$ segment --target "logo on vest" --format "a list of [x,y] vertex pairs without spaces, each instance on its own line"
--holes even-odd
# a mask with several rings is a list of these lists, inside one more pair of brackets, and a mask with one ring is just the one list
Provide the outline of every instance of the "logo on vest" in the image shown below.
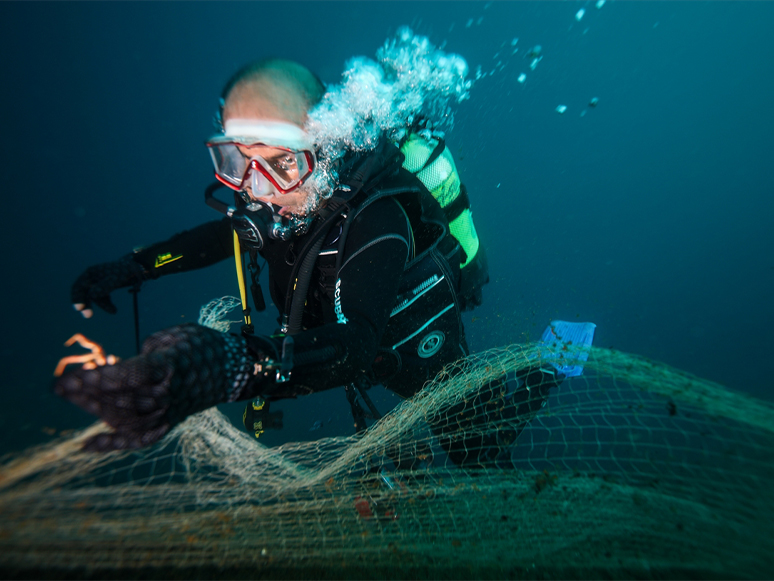
[[334,309],[337,319],[337,323],[344,324],[348,322],[347,318],[343,314],[341,306],[341,293],[340,286],[342,280],[338,279],[335,286],[334,299]]

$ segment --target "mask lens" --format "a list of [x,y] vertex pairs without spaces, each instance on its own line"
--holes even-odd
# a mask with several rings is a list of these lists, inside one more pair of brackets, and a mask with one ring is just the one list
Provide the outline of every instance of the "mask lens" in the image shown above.
[[246,170],[248,162],[238,149],[235,144],[217,144],[219,145],[210,146],[209,149],[217,175],[229,184],[235,187],[241,187],[241,183]]
[[276,177],[277,181],[281,183],[283,187],[287,187],[294,182],[298,181],[298,166],[296,162],[296,155],[289,152],[283,152],[275,157],[265,158],[267,164],[272,172]]
[[256,170],[250,171],[250,182],[252,194],[254,198],[267,197],[272,197],[276,194],[276,190],[262,172]]
[[249,183],[256,196],[284,194],[296,189],[312,173],[314,166],[312,153],[304,150],[296,151],[282,147],[270,146],[260,142],[248,143],[240,141],[221,142],[210,141],[208,145],[217,176],[220,180],[236,190],[244,189]]
[[268,152],[264,155],[254,157],[249,161],[253,172],[259,172],[282,193],[287,193],[300,185],[311,173],[309,166],[306,160],[306,152],[297,152],[282,150],[275,147],[274,151]]

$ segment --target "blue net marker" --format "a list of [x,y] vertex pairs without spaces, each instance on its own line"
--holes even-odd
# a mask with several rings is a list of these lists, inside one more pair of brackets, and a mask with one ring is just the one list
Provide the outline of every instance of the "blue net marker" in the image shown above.
[[[578,352],[577,348],[591,347],[596,326],[593,322],[577,323],[556,320],[551,322],[544,332],[540,341],[549,347],[553,353],[547,359],[563,359],[562,351],[570,351],[574,360],[586,361],[589,357],[587,352]],[[551,364],[567,377],[576,377],[582,374],[583,366],[578,364],[568,365],[561,365],[558,361]]]

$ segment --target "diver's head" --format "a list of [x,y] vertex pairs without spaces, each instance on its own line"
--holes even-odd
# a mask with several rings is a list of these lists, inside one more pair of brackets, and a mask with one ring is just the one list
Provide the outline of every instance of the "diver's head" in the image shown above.
[[304,214],[310,206],[310,193],[303,185],[314,172],[316,165],[313,143],[303,129],[309,110],[320,101],[325,91],[324,85],[313,73],[298,63],[277,58],[249,64],[239,71],[227,82],[222,95],[221,121],[224,132],[208,141],[218,179],[233,189],[243,192],[246,201],[270,203],[280,207],[279,214]]
[[223,118],[244,118],[267,119],[288,122],[303,128],[309,110],[320,101],[325,91],[323,83],[308,69],[302,65],[293,61],[278,59],[269,59],[248,64],[233,75],[225,85],[222,95],[224,103]]

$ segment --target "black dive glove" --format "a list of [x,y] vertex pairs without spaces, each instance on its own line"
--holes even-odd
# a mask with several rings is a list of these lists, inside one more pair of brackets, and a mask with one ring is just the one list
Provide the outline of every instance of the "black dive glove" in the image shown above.
[[131,286],[146,279],[143,267],[132,259],[133,255],[129,254],[116,261],[91,266],[78,277],[71,289],[71,298],[75,308],[87,318],[91,317],[92,312],[91,307],[93,303],[110,314],[114,314],[118,311],[110,298],[110,293],[117,289]]
[[[195,324],[186,324],[157,332],[144,341],[141,355],[91,370],[80,369],[64,375],[55,383],[55,392],[88,412],[98,416],[115,429],[113,433],[96,435],[84,444],[84,450],[105,451],[144,447],[155,442],[188,416],[218,404],[245,399],[259,393],[261,385],[271,375],[267,363],[271,357],[249,348],[244,337],[226,334]],[[271,350],[271,342],[264,341],[266,347]]]

